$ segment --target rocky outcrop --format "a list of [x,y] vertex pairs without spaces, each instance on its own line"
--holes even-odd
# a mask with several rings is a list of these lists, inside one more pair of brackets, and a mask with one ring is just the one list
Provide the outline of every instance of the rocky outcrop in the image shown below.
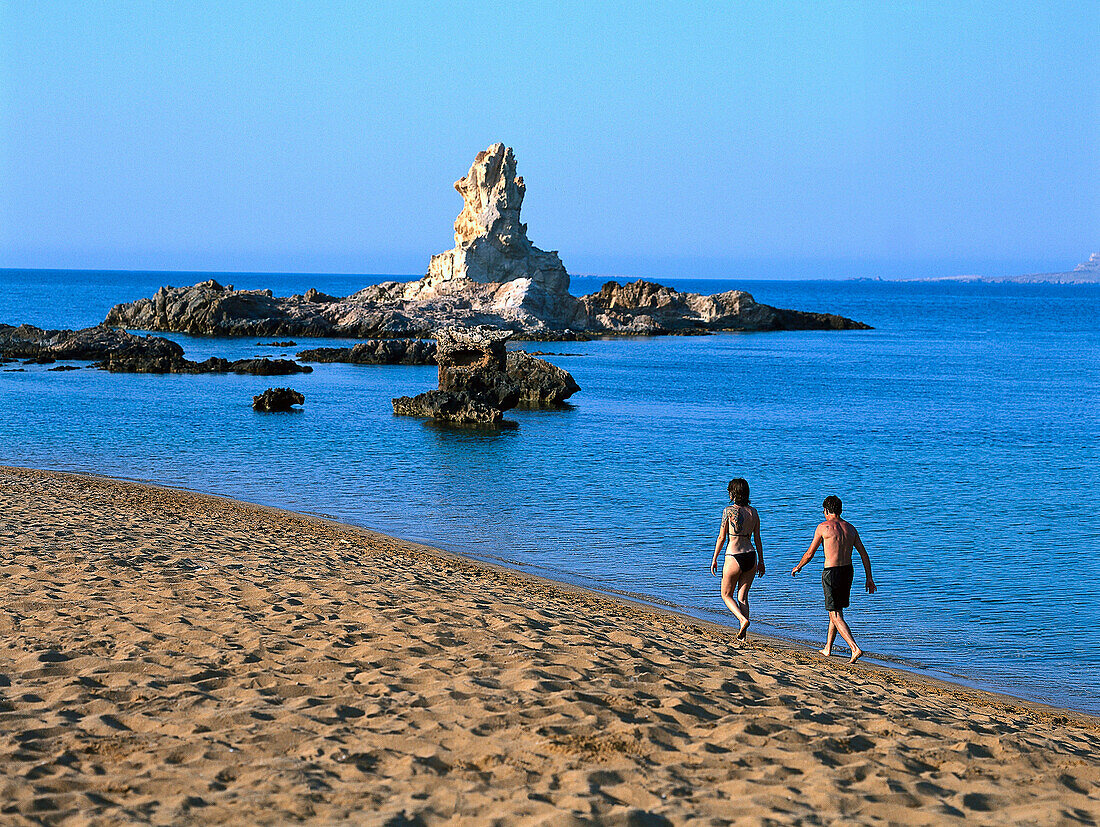
[[490,328],[463,329],[450,327],[439,332],[436,344],[436,360],[438,367],[438,389],[410,397],[395,398],[392,402],[395,414],[425,417],[462,424],[496,424],[502,420],[504,411],[516,406],[521,395],[518,386],[509,381],[506,371],[507,359],[505,344],[512,334]]
[[506,372],[509,381],[520,388],[520,404],[532,407],[554,407],[562,405],[566,400],[580,389],[573,376],[568,372],[544,360],[535,357],[521,351],[515,351],[507,353]]
[[324,363],[345,363],[365,365],[388,364],[417,365],[428,365],[435,364],[435,343],[429,340],[413,339],[372,339],[357,344],[349,348],[317,348],[300,351],[296,356],[301,361]]
[[465,283],[498,284],[522,281],[521,289],[537,285],[545,295],[564,303],[566,307],[556,308],[560,316],[569,315],[574,308],[568,294],[569,276],[556,252],[537,249],[527,237],[527,226],[521,222],[520,213],[525,191],[524,179],[517,175],[516,163],[512,149],[497,142],[478,154],[466,176],[455,182],[454,187],[463,198],[463,207],[454,224],[455,248],[432,257],[427,274],[414,292],[421,294],[454,284],[465,287]]
[[183,357],[183,347],[162,337],[148,336],[137,336],[126,331],[107,327],[101,325],[80,330],[46,330],[29,325],[15,326],[0,324],[0,355],[9,358],[67,360],[101,360],[113,354],[132,357],[173,359]]
[[558,406],[580,388],[569,373],[545,361],[521,352],[507,353],[506,344],[512,333],[488,328],[468,329],[452,328],[439,332],[435,356],[438,366],[438,389],[412,397],[402,397],[392,400],[395,414],[427,417],[439,420],[467,424],[496,424],[503,420],[503,412],[521,404],[544,407]]
[[45,330],[28,325],[16,327],[0,324],[0,356],[24,358],[36,364],[49,364],[57,360],[97,360],[93,366],[113,372],[146,373],[233,373],[253,375],[283,375],[312,372],[312,368],[289,360],[245,359],[234,361],[213,357],[202,362],[187,360],[181,345],[161,337],[149,336],[139,337],[126,331],[99,326],[78,330]]
[[569,275],[556,252],[539,250],[530,240],[519,215],[526,189],[511,149],[498,142],[478,154],[466,175],[454,183],[464,203],[454,225],[455,248],[431,257],[426,275],[418,281],[375,284],[341,299],[310,289],[305,294],[276,299],[270,291],[236,291],[211,280],[188,287],[162,287],[152,298],[115,306],[108,314],[106,323],[130,328],[225,336],[295,336],[368,338],[429,338],[442,328],[488,326],[513,331],[527,339],[567,340],[607,334],[650,335],[718,330],[853,329],[867,326],[833,315],[781,310],[756,303],[749,294],[737,291],[710,296],[683,293],[646,282],[604,288],[598,293],[578,299],[569,293]]
[[254,396],[252,406],[254,410],[261,412],[289,412],[293,410],[293,405],[303,405],[305,398],[303,394],[290,388],[269,388],[260,395]]
[[781,309],[757,303],[748,292],[732,291],[707,296],[682,292],[654,283],[640,280],[623,285],[610,280],[598,292],[581,298],[590,327],[610,332],[643,335],[721,331],[754,331],[816,329],[868,329],[867,325],[835,315]]

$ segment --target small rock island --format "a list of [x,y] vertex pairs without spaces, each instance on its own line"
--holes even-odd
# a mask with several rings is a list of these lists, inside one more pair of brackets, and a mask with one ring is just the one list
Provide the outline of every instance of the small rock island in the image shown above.
[[528,340],[570,340],[602,335],[652,335],[739,331],[868,329],[867,325],[836,315],[775,308],[755,302],[749,293],[737,290],[706,296],[682,292],[643,280],[624,285],[609,281],[599,292],[577,298],[568,293],[570,278],[557,253],[534,247],[519,216],[525,191],[512,149],[499,142],[478,153],[467,174],[453,184],[464,202],[454,225],[455,248],[432,256],[425,277],[413,282],[384,282],[341,298],[310,290],[302,295],[275,297],[270,290],[240,291],[211,280],[188,287],[162,287],[153,297],[113,307],[103,323],[124,328],[221,336],[271,336],[377,338],[432,338],[442,328],[489,326]]

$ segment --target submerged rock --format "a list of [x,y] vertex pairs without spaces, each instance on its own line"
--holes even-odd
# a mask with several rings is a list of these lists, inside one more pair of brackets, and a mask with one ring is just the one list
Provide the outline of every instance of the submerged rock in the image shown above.
[[254,396],[252,406],[254,410],[262,412],[288,412],[292,410],[294,405],[303,405],[305,398],[303,394],[290,388],[269,388],[260,395]]
[[708,297],[680,292],[645,281],[621,286],[611,282],[597,293],[578,299],[569,293],[569,276],[557,253],[534,247],[519,216],[526,189],[511,148],[497,142],[478,154],[466,175],[454,184],[464,204],[454,224],[455,248],[431,257],[426,275],[415,282],[384,282],[340,299],[311,289],[302,295],[276,299],[270,291],[236,291],[211,280],[188,287],[162,287],[153,297],[113,307],[105,323],[133,328],[215,335],[392,338],[432,337],[442,328],[488,326],[513,331],[525,339],[552,340],[586,339],[593,335],[651,335],[729,330],[854,329],[868,326],[834,315],[778,309],[756,303],[750,294],[737,290]]

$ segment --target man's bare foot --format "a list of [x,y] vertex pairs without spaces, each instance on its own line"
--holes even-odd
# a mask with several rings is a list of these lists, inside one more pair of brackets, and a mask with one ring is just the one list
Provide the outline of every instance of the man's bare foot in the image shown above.
[[861,658],[863,654],[862,650],[857,648],[852,654],[849,662],[850,664],[854,663]]
[[820,654],[821,654],[827,657],[831,657],[831,649],[827,648],[823,648],[822,650],[819,650]]
[[751,622],[747,619],[741,622],[738,634],[736,636],[738,640],[745,640],[746,638],[747,630]]

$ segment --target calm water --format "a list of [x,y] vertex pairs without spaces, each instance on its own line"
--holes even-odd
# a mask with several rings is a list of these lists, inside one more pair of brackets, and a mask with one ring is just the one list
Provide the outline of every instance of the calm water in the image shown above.
[[[711,619],[728,620],[708,568],[729,477],[746,475],[761,514],[768,573],[751,594],[758,631],[819,642],[825,630],[818,559],[796,580],[788,574],[811,539],[824,495],[837,492],[868,545],[880,593],[854,593],[850,621],[863,647],[875,656],[1033,699],[1100,713],[1100,533],[1094,506],[1100,502],[1100,286],[850,282],[702,282],[671,278],[663,282],[706,293],[744,286],[761,302],[841,313],[875,325],[875,331],[741,334],[537,345],[529,348],[583,355],[548,357],[573,373],[582,388],[568,411],[510,413],[518,428],[489,432],[447,429],[392,415],[389,398],[434,387],[435,368],[317,365],[314,374],[284,379],[308,397],[302,414],[254,415],[249,400],[274,381],[242,376],[130,376],[87,370],[51,373],[40,367],[0,374],[0,463],[146,479],[321,514],[573,582],[626,593]],[[152,294],[163,283],[190,284],[206,275],[0,271],[0,322],[77,328],[100,321],[113,303]],[[343,296],[382,276],[233,275],[221,279],[241,287],[270,287],[280,296],[312,287]],[[281,354],[248,341],[176,337],[194,358]],[[603,280],[576,278],[573,293],[590,292]]]

